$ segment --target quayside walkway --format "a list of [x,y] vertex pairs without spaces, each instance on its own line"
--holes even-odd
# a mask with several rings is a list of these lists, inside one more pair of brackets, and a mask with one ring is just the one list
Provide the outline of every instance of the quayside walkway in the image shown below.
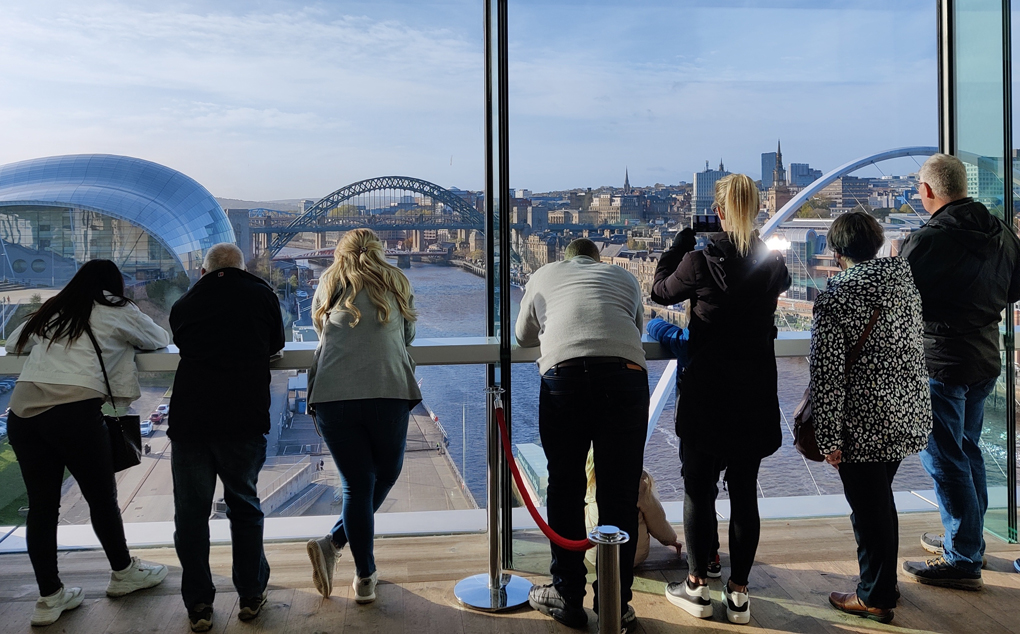
[[[662,596],[665,582],[682,579],[686,572],[668,549],[655,545],[649,561],[638,572],[634,604],[640,620],[637,632],[656,633],[738,631],[750,629],[796,633],[879,632],[999,633],[1020,631],[1020,576],[1012,571],[1012,560],[1020,556],[1020,548],[989,537],[984,591],[972,593],[927,587],[901,580],[902,598],[892,625],[882,625],[837,613],[826,604],[831,590],[849,591],[856,585],[855,545],[848,517],[764,522],[758,560],[751,579],[752,621],[749,626],[730,625],[718,605],[714,619],[700,622],[668,604]],[[230,585],[230,546],[213,546],[212,561],[218,587],[213,633],[405,633],[409,634],[510,633],[545,634],[574,632],[526,608],[493,616],[460,609],[452,593],[458,579],[485,570],[485,537],[477,534],[378,539],[375,553],[381,577],[376,604],[356,606],[344,581],[353,577],[353,565],[348,555],[339,561],[337,587],[329,600],[323,600],[313,589],[303,542],[273,543],[266,545],[272,571],[268,608],[257,620],[245,624],[236,619],[237,598]],[[27,554],[0,555],[0,632],[65,632],[75,634],[145,632],[187,633],[189,629],[179,594],[180,569],[172,548],[136,550],[143,558],[171,565],[172,572],[163,586],[114,601],[102,595],[108,578],[105,559],[99,551],[62,552],[60,565],[65,583],[84,586],[87,597],[83,605],[46,629],[28,626],[36,590]],[[548,563],[547,542],[535,533],[518,533],[515,544],[517,565],[524,575],[542,582]],[[924,557],[917,535],[938,526],[937,514],[916,513],[901,515],[901,556],[917,559]],[[713,579],[713,598],[717,600],[721,583]],[[592,614],[588,631],[598,630]],[[722,551],[727,551],[724,525]]]

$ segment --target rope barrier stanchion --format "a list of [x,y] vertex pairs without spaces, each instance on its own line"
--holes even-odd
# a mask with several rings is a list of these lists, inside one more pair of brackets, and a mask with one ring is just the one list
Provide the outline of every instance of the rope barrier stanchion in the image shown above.
[[500,543],[501,509],[499,504],[501,488],[502,454],[500,444],[500,427],[498,422],[503,418],[501,395],[504,391],[498,387],[486,388],[489,405],[487,415],[487,506],[488,572],[466,578],[457,583],[454,590],[456,598],[464,606],[479,610],[492,612],[515,608],[527,603],[532,583],[522,577],[503,572],[499,547]]
[[590,533],[589,540],[597,545],[597,575],[599,586],[597,599],[599,610],[599,634],[620,634],[622,630],[620,571],[620,545],[629,542],[629,534],[613,526],[606,525],[597,527]]

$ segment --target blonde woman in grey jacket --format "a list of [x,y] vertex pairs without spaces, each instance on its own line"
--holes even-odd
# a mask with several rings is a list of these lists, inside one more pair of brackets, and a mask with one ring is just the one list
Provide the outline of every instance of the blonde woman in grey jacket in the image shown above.
[[[898,547],[897,515],[891,482],[902,460],[926,447],[932,427],[932,411],[923,351],[921,299],[908,264],[904,258],[874,258],[884,241],[883,230],[874,218],[863,212],[852,212],[835,219],[827,239],[842,272],[829,279],[826,290],[815,299],[810,361],[811,396],[818,447],[828,463],[837,468],[851,512],[851,521],[858,544],[860,580],[855,592],[831,592],[830,605],[841,611],[881,622],[891,622],[899,594],[896,587]],[[864,334],[868,333],[851,368],[852,352]]]
[[108,260],[93,260],[84,264],[66,286],[12,333],[6,345],[7,354],[29,354],[11,397],[8,433],[24,479],[30,508],[26,524],[27,547],[40,592],[31,621],[33,625],[47,625],[56,621],[63,612],[79,607],[85,595],[80,587],[67,588],[60,581],[57,562],[57,524],[65,466],[76,481],[89,507],[92,525],[113,570],[106,592],[108,596],[120,596],[159,584],[167,575],[167,566],[145,564],[128,552],[119,505],[109,435],[100,407],[108,395],[99,358],[89,336],[93,334],[103,355],[116,404],[124,408],[141,395],[134,360],[135,349],[154,350],[168,345],[170,336],[124,296],[124,280],[116,265]]
[[334,263],[324,271],[312,302],[312,320],[320,339],[310,376],[308,398],[323,437],[337,465],[343,485],[342,515],[327,536],[307,542],[307,551],[313,567],[313,583],[325,598],[331,594],[335,564],[344,546],[350,544],[357,572],[353,585],[357,604],[374,602],[377,576],[373,553],[374,516],[401,472],[410,410],[422,399],[414,375],[415,366],[405,347],[414,340],[416,317],[411,286],[401,271],[385,261],[382,243],[370,229],[356,229],[345,234],[336,247]]

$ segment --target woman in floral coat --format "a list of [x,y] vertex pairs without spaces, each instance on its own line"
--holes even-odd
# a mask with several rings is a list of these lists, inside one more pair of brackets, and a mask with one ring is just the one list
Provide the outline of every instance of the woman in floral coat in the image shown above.
[[[923,353],[921,301],[907,261],[898,257],[874,259],[884,240],[883,230],[873,217],[861,211],[837,217],[830,230],[827,241],[842,272],[829,279],[827,287],[815,300],[810,363],[812,404],[818,445],[827,462],[837,468],[852,512],[851,521],[858,544],[860,580],[855,593],[830,593],[830,603],[839,610],[883,622],[891,622],[898,595],[896,584],[899,527],[891,484],[902,459],[925,448],[932,426],[931,404]],[[847,370],[848,357],[875,315],[874,325],[851,369]]]

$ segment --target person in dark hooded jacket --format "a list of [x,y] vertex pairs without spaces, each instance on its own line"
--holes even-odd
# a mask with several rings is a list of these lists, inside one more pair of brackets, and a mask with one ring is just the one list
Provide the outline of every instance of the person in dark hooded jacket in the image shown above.
[[[906,260],[899,257],[874,258],[884,242],[884,233],[878,222],[866,212],[852,212],[837,217],[828,234],[828,243],[842,272],[828,280],[826,289],[815,299],[810,362],[812,403],[816,440],[828,463],[837,468],[851,511],[850,519],[858,545],[860,580],[854,593],[831,592],[829,602],[841,611],[882,622],[891,622],[899,594],[896,588],[898,548],[897,512],[892,487],[893,479],[903,459],[924,449],[931,431],[931,407],[922,340],[921,300]],[[859,356],[848,369],[849,358],[862,340]]]
[[1006,305],[1020,300],[1020,240],[1010,227],[989,213],[983,204],[967,197],[967,170],[958,158],[936,153],[919,169],[918,188],[922,203],[932,218],[906,241],[900,255],[909,261],[922,300],[925,356],[930,383],[934,427],[927,447],[921,454],[922,464],[933,479],[945,536],[926,533],[921,538],[922,546],[939,557],[923,562],[904,562],[905,575],[921,583],[965,589],[980,589],[984,549],[983,520],[988,503],[984,463],[979,444],[983,421],[984,402],[1000,374],[999,327]]
[[[665,305],[690,299],[689,363],[682,376],[676,414],[685,489],[684,524],[690,573],[686,581],[667,585],[666,595],[670,602],[700,619],[712,616],[707,584],[709,559],[717,543],[716,499],[719,474],[725,469],[731,505],[730,534],[731,575],[726,588],[728,620],[746,624],[750,618],[747,585],[760,533],[756,484],[761,459],[777,451],[782,439],[774,346],[777,331],[773,321],[779,295],[790,287],[790,276],[781,253],[770,251],[758,237],[753,224],[759,208],[758,190],[748,176],[734,173],[716,183],[716,207],[724,232],[711,234],[705,250],[680,253],[676,248],[662,255],[654,277],[652,300]],[[690,240],[680,242],[691,248]]]

